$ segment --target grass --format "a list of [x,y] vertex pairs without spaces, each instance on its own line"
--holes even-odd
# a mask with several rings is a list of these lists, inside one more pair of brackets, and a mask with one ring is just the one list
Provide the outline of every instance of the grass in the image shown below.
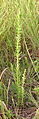
[[[9,0],[10,1],[6,0],[0,0],[0,90],[1,88],[0,95],[1,95],[0,99],[1,103],[3,100],[5,104],[7,108],[8,108],[10,104],[9,103],[9,99],[11,103],[11,107],[12,105],[12,101],[15,109],[16,107],[16,109],[22,106],[25,106],[27,101],[32,103],[31,104],[31,106],[33,101],[33,106],[34,104],[37,108],[39,104],[39,103],[37,94],[36,93],[37,98],[35,99],[34,95],[36,94],[32,94],[33,90],[33,88],[36,89],[36,83],[38,83],[39,79],[39,58],[38,54],[36,58],[36,53],[39,52],[39,18],[38,16],[39,12],[38,8],[39,4],[39,1],[33,0],[34,1],[30,0],[24,0],[26,1],[20,0],[21,1],[17,0],[11,0],[13,1]],[[18,115],[15,110],[16,117],[16,119]],[[38,84],[37,86],[37,91],[38,89]],[[11,93],[11,96],[8,94]],[[3,96],[2,94],[3,91]],[[6,69],[7,67],[7,71]],[[34,84],[35,82],[35,86]],[[6,95],[5,93],[6,91]]]

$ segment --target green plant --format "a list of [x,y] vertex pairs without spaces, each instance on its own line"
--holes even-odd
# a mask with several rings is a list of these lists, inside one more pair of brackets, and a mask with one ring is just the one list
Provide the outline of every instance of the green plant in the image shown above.
[[2,83],[4,82],[0,82],[0,100],[5,100],[6,103],[6,94],[7,90],[4,84]]
[[4,102],[0,100],[0,111],[2,115],[2,118],[4,119],[8,119],[6,118],[11,119],[12,114],[10,110],[8,110]]
[[[1,82],[0,85],[1,98],[0,100],[4,100],[4,102],[8,104],[9,100],[10,97],[10,102],[12,97],[14,98],[14,102],[16,103],[16,106],[24,105],[25,102],[26,104],[27,98],[26,100],[26,95],[24,94],[27,94],[27,97],[30,102],[30,98],[29,100],[30,97],[32,101],[37,107],[37,104],[32,94],[33,86],[32,86],[35,81],[36,84],[36,80],[38,83],[39,77],[39,61],[38,57],[35,57],[36,50],[38,50],[39,44],[39,28],[38,30],[39,25],[38,8],[39,5],[37,1],[36,3],[36,0],[11,0],[13,1],[9,0],[10,1],[6,0],[0,0],[0,74],[4,68],[5,70],[5,67],[8,67],[9,70],[6,77],[5,73],[4,75],[3,80],[5,81],[6,79],[6,82],[4,82],[4,85],[2,81],[0,81]],[[8,96],[10,90],[11,92],[11,97]],[[5,92],[7,92],[7,98],[6,100]],[[8,82],[9,80],[10,82],[10,86]],[[2,95],[2,91],[4,95],[3,97]],[[34,88],[35,90],[35,85]],[[8,76],[8,80],[7,79]],[[2,86],[1,84],[2,82]]]

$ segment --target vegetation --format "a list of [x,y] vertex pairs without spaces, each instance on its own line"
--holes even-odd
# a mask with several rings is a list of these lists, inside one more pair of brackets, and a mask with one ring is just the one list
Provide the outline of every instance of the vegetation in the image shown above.
[[19,111],[21,107],[24,108],[34,107],[38,108],[39,106],[39,8],[39,1],[37,0],[5,0],[0,0],[0,119],[2,118],[5,119],[19,119],[24,118],[19,116],[21,115],[18,115],[18,111]]
[[36,112],[34,119],[39,119],[39,108]]

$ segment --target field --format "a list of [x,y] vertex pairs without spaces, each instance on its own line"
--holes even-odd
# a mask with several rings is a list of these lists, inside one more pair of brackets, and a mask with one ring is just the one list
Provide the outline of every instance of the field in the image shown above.
[[0,119],[39,119],[39,0],[7,0],[0,0]]

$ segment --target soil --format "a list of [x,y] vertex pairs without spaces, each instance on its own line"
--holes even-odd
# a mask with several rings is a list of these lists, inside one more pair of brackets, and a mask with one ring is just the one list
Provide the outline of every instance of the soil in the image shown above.
[[[18,111],[19,119],[33,119],[33,118],[35,115],[36,111],[36,107],[29,107],[31,108],[27,108],[19,109]],[[13,119],[14,119],[14,118],[13,117]]]

